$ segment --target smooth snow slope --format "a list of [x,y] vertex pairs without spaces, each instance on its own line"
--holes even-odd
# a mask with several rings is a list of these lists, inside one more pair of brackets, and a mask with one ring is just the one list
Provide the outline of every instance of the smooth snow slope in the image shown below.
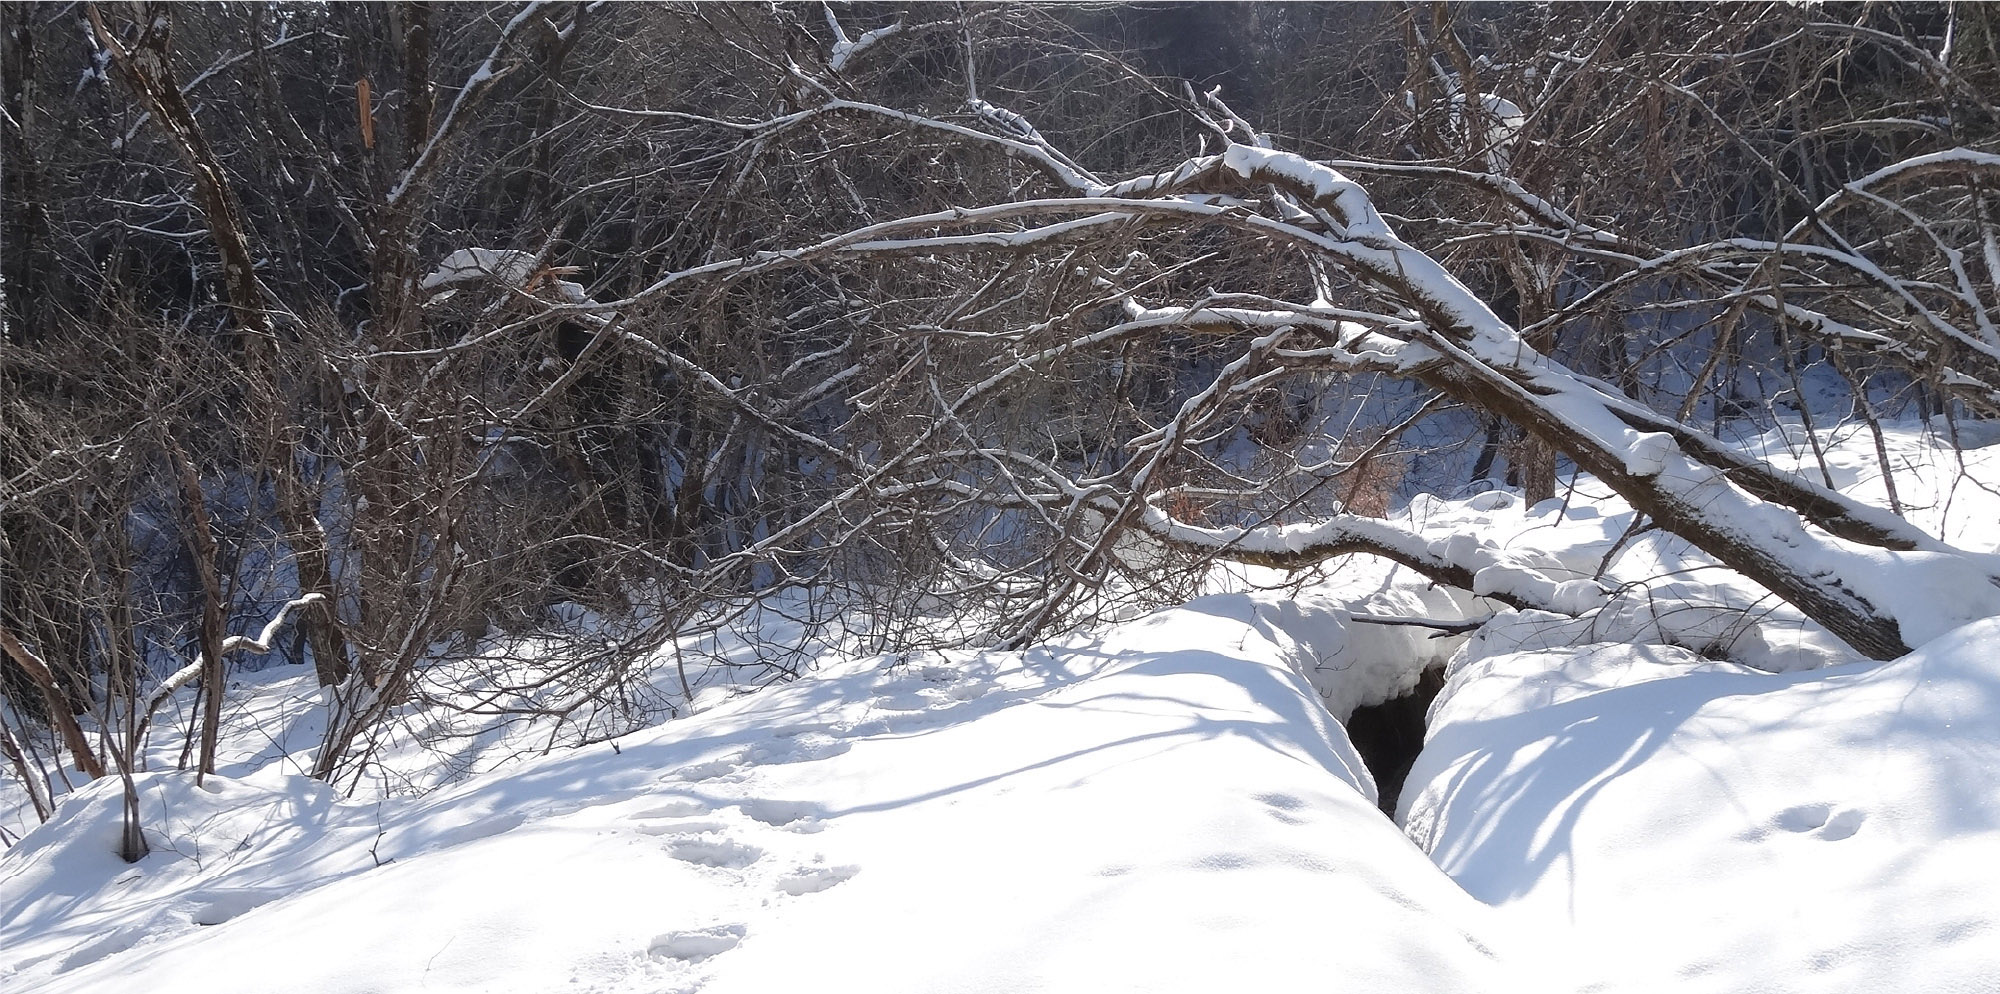
[[1316,989],[1494,992],[1524,987],[1496,916],[1455,886],[1374,809],[1368,775],[1301,675],[1340,616],[1271,596],[1222,595],[1115,629],[1102,639],[1017,654],[860,661],[605,745],[536,760],[415,801],[341,802],[296,776],[219,782],[200,792],[183,775],[149,775],[143,783],[157,853],[134,867],[115,859],[116,784],[98,784],[66,803],[58,818],[0,857],[0,983],[10,992],[168,992],[563,991],[1186,991]]

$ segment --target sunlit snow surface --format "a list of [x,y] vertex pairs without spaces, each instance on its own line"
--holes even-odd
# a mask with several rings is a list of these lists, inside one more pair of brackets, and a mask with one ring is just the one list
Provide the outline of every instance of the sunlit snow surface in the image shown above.
[[1410,831],[1471,894],[1553,937],[1596,972],[1604,990],[1743,991],[1991,991],[2000,964],[2000,619],[1988,619],[1938,639],[1903,660],[1776,676],[1694,657],[1681,650],[1617,645],[1490,657],[1460,670],[1433,712],[1437,726],[1405,789],[1403,808]]
[[[1564,628],[1574,637],[1585,625],[1524,619],[1494,627],[1463,650],[1431,715],[1431,734],[1401,796],[1407,830],[1457,882],[1573,963],[1588,990],[1701,992],[1992,991],[2000,966],[2000,618],[1977,621],[1935,639],[1904,659],[1778,674],[1623,639],[1642,612],[1635,607],[1616,620],[1598,620],[1601,643],[1517,651]],[[1969,550],[1991,550],[2000,536],[2000,446],[1957,452],[1901,431],[1887,445],[1909,519]],[[1711,624],[1742,580],[1700,569],[1650,586],[1661,597],[1651,612]],[[1960,578],[1890,565],[1872,583],[1938,618],[1951,618]],[[1845,435],[1828,453],[1826,471],[1842,490],[1884,502],[1878,458],[1864,439]],[[1619,557],[1628,577],[1675,572],[1700,563],[1681,543],[1652,538]],[[1796,430],[1759,440],[1780,461],[1817,477],[1821,471]],[[1825,649],[1786,654],[1758,641],[1755,660],[1797,665]]]
[[132,867],[115,857],[117,793],[108,782],[68,801],[58,819],[6,854],[0,892],[11,990],[282,991],[933,991],[1266,989],[1343,977],[1368,989],[1493,991],[1515,987],[1494,913],[1463,894],[1374,809],[1368,774],[1297,672],[1304,649],[1277,626],[1312,624],[1280,596],[1219,595],[1068,647],[942,660],[860,660],[610,744],[534,760],[413,802],[341,803],[296,777],[195,789],[182,774],[148,776],[142,786],[158,852]]
[[[1219,594],[1100,634],[1023,652],[827,659],[807,678],[745,696],[705,693],[698,714],[605,743],[525,759],[514,732],[465,739],[467,778],[419,796],[340,797],[295,770],[317,730],[310,674],[274,670],[242,676],[222,776],[199,790],[183,773],[146,773],[139,782],[153,855],[131,866],[117,859],[118,785],[101,781],[65,799],[55,819],[0,855],[0,988],[8,992],[282,992],[1103,991],[1988,991],[2000,965],[2000,620],[1965,624],[1892,664],[1864,664],[1740,579],[1657,533],[1625,539],[1630,512],[1586,481],[1561,501],[1526,509],[1506,493],[1413,504],[1407,520],[1450,541],[1491,542],[1497,557],[1605,607],[1585,619],[1510,613],[1468,641],[1352,621],[1351,613],[1455,619],[1490,608],[1380,565],[1354,566],[1303,593]],[[1888,439],[1909,518],[1963,547],[1987,551],[2000,539],[2000,446],[1957,453],[1912,430]],[[1374,786],[1331,716],[1407,688],[1423,665],[1452,655],[1451,676],[1402,802],[1407,834],[1373,808]],[[1851,432],[1829,443],[1828,469],[1843,490],[1883,499],[1872,440]],[[1954,580],[1892,566],[1871,581],[1951,618]],[[1794,431],[1758,440],[1781,459],[1820,472]]]

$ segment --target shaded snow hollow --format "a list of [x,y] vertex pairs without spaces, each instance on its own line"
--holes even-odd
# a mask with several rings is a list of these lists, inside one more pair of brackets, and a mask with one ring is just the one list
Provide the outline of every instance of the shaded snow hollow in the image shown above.
[[[1354,621],[1355,614],[1464,617],[1492,607],[1388,567],[1357,563],[1304,592],[1215,595],[1087,637],[1027,651],[827,660],[808,678],[742,697],[708,694],[699,715],[541,759],[465,763],[483,772],[422,796],[347,800],[286,769],[312,729],[310,675],[246,674],[231,703],[270,720],[233,726],[231,778],[151,773],[138,780],[154,854],[134,865],[117,860],[117,785],[102,781],[66,798],[56,817],[0,856],[0,989],[25,992],[578,992],[1279,990],[1832,992],[1989,990],[2000,958],[2000,619],[1963,624],[1892,664],[1859,664],[1815,628],[1676,540],[1653,533],[1623,542],[1631,512],[1585,482],[1563,501],[1524,509],[1508,494],[1414,502],[1402,520],[1447,542],[1474,543],[1512,576],[1573,586],[1579,618],[1506,611],[1469,640]],[[1994,548],[2000,447],[1957,454],[1912,431],[1890,441],[1911,520],[1965,548]],[[1396,695],[1449,657],[1449,675],[1402,797],[1403,831],[1375,811],[1374,786],[1334,715]],[[1881,495],[1873,448],[1857,436],[1826,440],[1829,474],[1850,494]],[[1940,627],[1952,617],[1950,581],[1899,568],[1871,581],[1935,600]],[[1754,444],[1796,462],[1800,440],[1778,431]]]

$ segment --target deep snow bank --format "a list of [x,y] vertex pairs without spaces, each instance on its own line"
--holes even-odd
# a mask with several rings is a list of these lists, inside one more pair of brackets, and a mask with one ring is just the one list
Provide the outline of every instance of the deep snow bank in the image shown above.
[[61,816],[0,857],[0,976],[10,991],[597,991],[1273,990],[1326,985],[1355,990],[1502,991],[1518,984],[1494,913],[1465,896],[1374,810],[1366,772],[1299,672],[1337,654],[1338,615],[1276,596],[1223,595],[1120,627],[1101,638],[1021,653],[854,662],[607,745],[535,760],[414,801],[342,802],[276,771],[199,792],[178,774],[143,781],[156,853],[134,867],[115,859],[115,785],[103,783],[67,801]]
[[1775,676],[1669,648],[1615,644],[1469,657],[1456,669],[1433,709],[1431,737],[1407,783],[1402,811],[1408,830],[1467,891],[1543,934],[1559,935],[1601,978],[1599,989],[1694,992],[1987,991],[2000,964],[2000,668],[2000,618],[1958,629],[1898,661]]
[[[1985,991],[2000,967],[2000,748],[2000,618],[1964,623],[1963,580],[1889,557],[1865,585],[1943,635],[1892,664],[1842,663],[1853,654],[1793,610],[1673,537],[1654,532],[1607,542],[1625,523],[1593,536],[1572,521],[1630,522],[1630,511],[1583,479],[1560,513],[1537,506],[1515,525],[1494,512],[1492,526],[1506,541],[1531,543],[1575,569],[1602,562],[1614,600],[1585,619],[1505,612],[1463,645],[1431,713],[1428,742],[1406,782],[1399,812],[1408,832],[1460,885],[1594,978],[1584,989],[1695,992]],[[1937,434],[1907,426],[1887,430],[1884,447],[1905,517],[1966,550],[2000,549],[2000,446],[1964,435],[1962,451]],[[1842,427],[1813,438],[1791,425],[1746,443],[1775,464],[1830,481],[1850,495],[1887,507],[1884,464],[1863,427]],[[1464,504],[1440,510],[1466,517]]]

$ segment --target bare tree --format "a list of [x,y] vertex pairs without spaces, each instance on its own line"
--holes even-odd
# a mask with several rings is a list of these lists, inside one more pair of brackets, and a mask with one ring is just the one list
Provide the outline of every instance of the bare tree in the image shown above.
[[[1092,504],[1112,526],[1086,541],[1059,524],[1053,530],[1082,545],[1084,568],[1103,559],[1119,526],[1139,525],[1178,543],[1226,548],[1259,561],[1295,563],[1358,549],[1384,554],[1485,593],[1501,592],[1502,580],[1477,581],[1477,563],[1452,563],[1415,550],[1414,536],[1385,536],[1380,526],[1335,516],[1299,526],[1204,527],[1172,518],[1155,500],[1154,481],[1165,462],[1247,384],[1310,364],[1401,375],[1513,423],[1609,485],[1652,519],[1773,591],[1863,652],[1883,659],[1908,651],[1900,617],[1867,579],[1884,552],[1966,572],[1983,613],[2000,592],[1985,558],[1949,548],[1893,517],[1736,453],[1710,436],[1634,402],[1604,382],[1578,375],[1542,352],[1434,258],[1404,240],[1342,167],[1282,151],[1212,96],[1189,107],[1225,149],[1121,180],[1101,178],[1044,137],[1024,116],[974,97],[967,125],[842,98],[834,83],[794,69],[792,84],[822,94],[819,106],[743,129],[783,129],[804,116],[855,115],[889,121],[1026,162],[1041,171],[1049,185],[1024,196],[880,222],[796,248],[759,252],[671,273],[624,300],[556,309],[589,313],[640,305],[692,280],[744,283],[773,271],[892,256],[925,265],[947,255],[996,254],[1006,261],[983,285],[1057,278],[1084,253],[1096,264],[1097,282],[1056,298],[1062,312],[1025,330],[999,333],[1018,357],[1036,335],[1058,331],[1056,344],[1009,368],[1028,368],[1101,342],[1176,330],[1255,335],[1215,381],[1184,403],[1173,420],[1126,443],[1137,453],[1109,492],[1018,451],[987,453],[962,436],[956,449],[939,445],[1003,372],[955,397],[940,392],[929,425],[893,454],[857,467],[860,479],[829,506],[876,496],[892,478],[899,488],[982,496],[1009,492],[1025,508]],[[1313,299],[1248,291],[1145,303],[1145,284],[1160,281],[1165,265],[1120,271],[1104,257],[1135,256],[1133,232],[1211,230],[1232,246],[1273,247],[1296,258],[1297,281],[1315,291]],[[1575,218],[1501,173],[1425,168],[1443,179],[1480,185],[1501,197],[1543,240],[1586,253],[1624,255],[1640,270],[1678,259],[1684,249],[1642,257],[1619,234]],[[968,485],[938,471],[910,480],[907,470],[947,457],[996,459],[1000,483]],[[1959,170],[1982,168],[1982,154],[1967,149],[1893,165],[1888,175],[1907,175],[1934,161]],[[1081,315],[1114,303],[1126,307],[1127,320],[1070,337]],[[1882,276],[1869,282],[1906,300],[1919,279]],[[1731,247],[1770,253],[1774,245],[1732,240],[1690,250],[1697,256]],[[1945,335],[1978,353],[1979,331],[1954,328]],[[1460,92],[1465,117],[1478,102]]]
[[[1971,615],[2000,610],[1993,563],[1720,441],[1739,421],[1814,415],[1800,384],[1821,365],[1847,378],[1865,421],[1907,400],[1922,415],[2000,415],[1993,22],[1985,7],[1241,7],[1195,13],[1270,76],[1226,93],[1159,78],[1159,70],[1236,79],[1117,10],[996,6],[405,4],[10,7],[6,71],[5,420],[0,422],[4,750],[41,810],[73,781],[143,769],[154,718],[185,687],[202,693],[185,762],[214,773],[227,670],[296,624],[331,710],[313,774],[352,786],[413,712],[546,717],[586,740],[686,703],[648,695],[655,649],[788,589],[811,590],[811,625],[845,624],[884,651],[934,641],[1022,642],[1109,611],[1184,597],[1216,556],[1305,569],[1356,552],[1385,557],[1502,605],[1589,614],[1608,592],[1382,516],[1414,483],[1510,463],[1531,500],[1581,471],[1869,655],[1886,659],[1933,633],[1879,586],[1883,562],[1919,562],[1963,579]],[[759,663],[772,678],[796,672],[795,647],[772,646]],[[508,642],[533,633],[563,647],[529,654]]]

